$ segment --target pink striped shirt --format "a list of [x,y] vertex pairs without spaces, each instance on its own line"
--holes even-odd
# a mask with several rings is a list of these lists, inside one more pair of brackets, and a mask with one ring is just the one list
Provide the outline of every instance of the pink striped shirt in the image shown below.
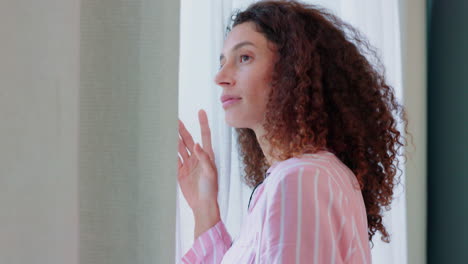
[[269,174],[254,192],[248,213],[243,221],[239,236],[233,242],[223,222],[219,222],[196,239],[192,247],[182,258],[182,263],[192,264],[199,263],[269,263],[312,263],[316,264],[329,263],[348,263],[371,264],[371,256],[367,230],[367,218],[363,198],[354,173],[329,151],[322,151],[314,154],[307,154],[276,163],[267,170]]

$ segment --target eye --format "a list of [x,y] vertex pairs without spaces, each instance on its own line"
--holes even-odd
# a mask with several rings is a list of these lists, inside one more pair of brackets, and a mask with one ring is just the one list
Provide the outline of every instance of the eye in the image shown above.
[[[245,62],[245,61],[250,59],[251,57],[247,55],[242,55],[240,56],[241,62]],[[247,60],[244,60],[245,59]]]

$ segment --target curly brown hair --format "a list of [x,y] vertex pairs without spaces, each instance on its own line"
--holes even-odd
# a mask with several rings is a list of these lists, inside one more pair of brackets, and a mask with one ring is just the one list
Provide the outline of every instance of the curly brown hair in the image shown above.
[[[269,143],[272,149],[281,150],[280,154],[269,153],[277,160],[283,160],[306,153],[315,153],[321,150],[330,151],[354,172],[360,185],[367,213],[369,239],[372,244],[372,238],[377,231],[381,232],[383,241],[389,243],[389,235],[382,222],[383,209],[389,210],[393,195],[394,188],[401,180],[396,175],[398,164],[397,154],[400,147],[407,145],[404,136],[397,129],[397,117],[401,118],[407,135],[407,119],[405,110],[396,100],[393,88],[385,82],[384,69],[377,53],[360,32],[327,10],[318,6],[291,1],[262,1],[251,4],[245,11],[236,11],[231,18],[232,25],[227,27],[227,33],[235,26],[245,22],[253,22],[257,31],[263,34],[268,40],[276,45],[280,63],[275,64],[272,80],[272,88],[268,100],[264,126],[266,133],[262,139]],[[239,153],[244,165],[244,181],[248,186],[252,187],[263,181],[265,173],[269,166],[255,135],[254,131],[248,128],[236,128]],[[375,59],[374,65],[367,59],[365,55]]]

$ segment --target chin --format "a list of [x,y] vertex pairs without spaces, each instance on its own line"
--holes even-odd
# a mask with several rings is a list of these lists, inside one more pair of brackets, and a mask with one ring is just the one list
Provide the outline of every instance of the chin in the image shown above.
[[229,121],[226,120],[227,125],[233,128],[246,128],[248,127],[237,122],[233,122]]
[[249,121],[244,118],[226,113],[225,116],[225,120],[227,125],[234,128],[249,128],[248,122]]

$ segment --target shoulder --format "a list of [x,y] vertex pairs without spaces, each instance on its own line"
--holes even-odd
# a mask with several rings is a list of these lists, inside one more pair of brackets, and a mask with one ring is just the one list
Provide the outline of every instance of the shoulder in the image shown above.
[[326,190],[330,188],[337,189],[348,189],[351,183],[350,179],[355,178],[353,174],[333,153],[325,151],[313,154],[305,154],[299,157],[295,157],[281,162],[273,169],[267,179],[269,180],[270,189],[275,189],[283,185],[290,186],[294,185],[295,186],[303,185],[302,188],[318,188],[320,190]]
[[312,154],[304,154],[298,157],[294,157],[280,162],[271,172],[270,176],[272,180],[276,181],[280,180],[284,180],[284,178],[292,175],[296,175],[300,173],[309,175],[317,172],[321,173],[332,174],[331,168],[335,165],[329,161],[335,156],[329,152],[322,151],[318,153]]

